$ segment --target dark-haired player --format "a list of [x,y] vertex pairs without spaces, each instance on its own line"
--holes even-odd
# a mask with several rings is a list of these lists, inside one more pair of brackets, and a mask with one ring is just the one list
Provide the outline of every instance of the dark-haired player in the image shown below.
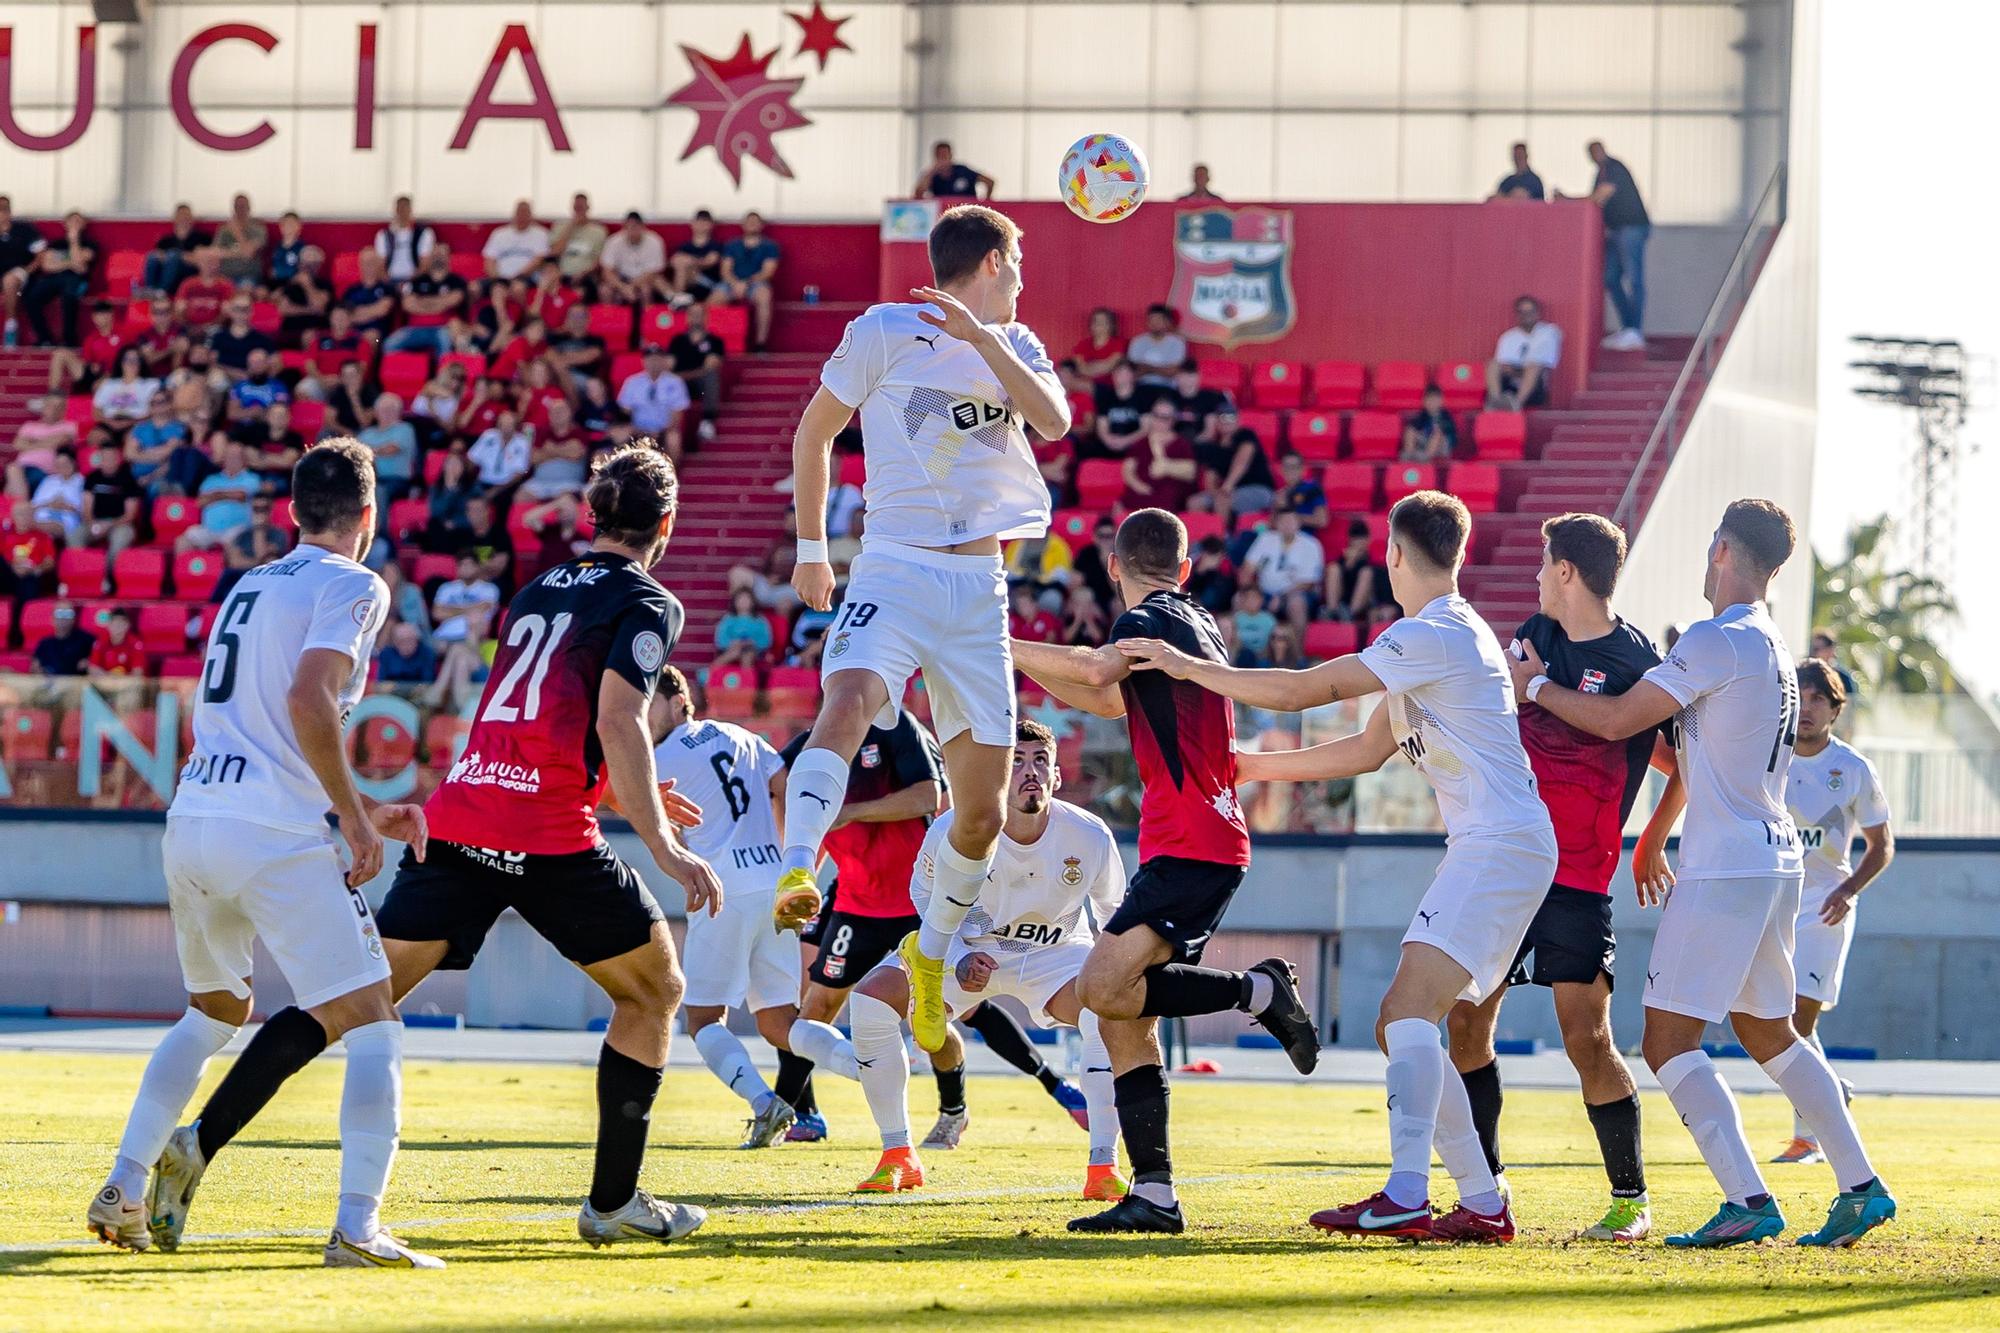
[[951,835],[939,852],[936,894],[903,954],[912,976],[912,1029],[922,1047],[935,1052],[946,1040],[941,969],[943,953],[990,870],[1001,829],[1015,721],[1002,542],[1042,536],[1050,520],[1049,496],[1025,432],[1060,440],[1070,429],[1068,400],[1042,343],[1014,318],[1021,279],[1020,231],[1006,216],[978,204],[946,210],[928,237],[934,286],[912,290],[913,303],[875,305],[851,322],[821,374],[821,386],[802,417],[794,441],[799,542],[794,586],[807,606],[827,611],[835,591],[823,523],[832,441],[858,409],[862,418],[868,526],[823,657],[824,698],[807,746],[792,764],[787,787],[787,846],[775,904],[780,923],[800,926],[817,911],[816,865],[821,841],[840,810],[850,765],[870,725],[891,720],[912,675],[924,673],[957,811]]
[[[1482,1145],[1496,1177],[1503,1169],[1497,1142],[1503,1091],[1492,1039],[1507,986],[1531,983],[1552,988],[1555,1011],[1610,1181],[1611,1202],[1605,1216],[1582,1233],[1585,1238],[1631,1242],[1645,1238],[1651,1227],[1640,1137],[1640,1107],[1634,1082],[1613,1041],[1610,1017],[1615,949],[1609,884],[1622,854],[1622,830],[1655,755],[1657,728],[1611,742],[1582,731],[1531,702],[1520,708],[1519,730],[1557,837],[1558,860],[1553,883],[1530,924],[1508,978],[1483,1002],[1458,1002],[1447,1018],[1453,1062],[1466,1088]],[[1543,523],[1544,553],[1538,580],[1540,611],[1521,626],[1516,638],[1535,647],[1555,688],[1620,695],[1660,661],[1647,636],[1614,614],[1610,601],[1626,552],[1625,534],[1607,518],[1571,512]]]
[[1244,1010],[1279,1038],[1298,1070],[1309,1073],[1317,1062],[1317,1032],[1300,999],[1292,966],[1280,958],[1266,959],[1244,973],[1201,967],[1200,960],[1250,862],[1249,836],[1235,791],[1234,714],[1228,700],[1195,682],[1135,669],[1134,644],[1189,662],[1222,664],[1227,658],[1218,629],[1206,610],[1180,590],[1190,572],[1186,530],[1177,516],[1146,508],[1126,517],[1116,535],[1111,572],[1129,609],[1113,624],[1110,644],[1097,649],[1014,641],[1021,669],[1064,702],[1101,716],[1126,718],[1143,786],[1139,838],[1140,866],[1119,909],[1106,921],[1078,980],[1079,998],[1099,1019],[1114,1073],[1114,1097],[1133,1172],[1132,1192],[1103,1213],[1070,1221],[1071,1231],[1181,1232],[1186,1226],[1173,1183],[1168,1127],[1168,1091],[1157,1033],[1157,1018]]
[[[1792,553],[1796,535],[1789,514],[1769,501],[1748,498],[1728,505],[1709,548],[1702,591],[1716,614],[1683,633],[1664,662],[1619,697],[1553,689],[1538,652],[1524,644],[1525,659],[1510,664],[1518,694],[1591,734],[1618,740],[1674,721],[1678,764],[1634,858],[1641,899],[1666,896],[1648,967],[1642,1051],[1726,1196],[1716,1216],[1692,1231],[1667,1237],[1670,1246],[1722,1248],[1781,1234],[1785,1221],[1761,1178],[1733,1096],[1700,1044],[1707,1024],[1728,1019],[1745,1050],[1760,1063],[1815,1134],[1841,1188],[1820,1231],[1801,1237],[1799,1244],[1844,1247],[1893,1217],[1897,1207],[1868,1160],[1837,1079],[1819,1051],[1795,1033],[1793,949],[1802,878],[1801,838],[1784,801],[1800,714],[1796,666],[1765,605],[1771,579]],[[1677,879],[1664,865],[1665,832],[1686,808]]]
[[[347,1057],[340,1121],[342,1150],[339,1209],[322,1261],[329,1267],[442,1268],[442,1260],[412,1251],[380,1227],[379,1208],[398,1142],[402,1025],[394,1009],[383,945],[360,887],[380,872],[384,835],[409,842],[412,863],[425,859],[425,819],[414,805],[378,805],[359,794],[343,751],[342,722],[364,689],[374,640],[387,615],[388,597],[383,581],[357,561],[375,530],[375,477],[371,451],[352,439],[337,439],[310,451],[293,469],[290,501],[300,527],[300,543],[291,554],[247,572],[224,603],[211,630],[193,716],[194,744],[168,813],[162,849],[171,915],[190,1007],[157,1046],[142,1078],[112,1172],[89,1209],[89,1226],[103,1241],[126,1248],[178,1247],[180,1227],[160,1225],[158,1200],[175,1183],[167,1163],[193,1144],[194,1132],[174,1126],[212,1057],[250,1016],[253,944],[261,939],[293,990],[295,1003],[274,1016],[252,1042],[245,1058],[268,1051],[287,1028],[309,1034],[316,1050],[342,1039]],[[352,861],[342,867],[327,811],[337,814]],[[146,1179],[157,1163],[150,1216]]]
[[[595,815],[608,781],[620,807],[662,871],[684,885],[689,913],[720,910],[721,888],[713,870],[670,835],[646,716],[650,697],[682,625],[681,604],[647,573],[667,544],[676,512],[677,480],[668,459],[648,442],[636,442],[598,460],[586,494],[598,528],[591,551],[544,572],[516,595],[463,753],[425,806],[431,834],[427,859],[407,852],[378,917],[397,999],[434,970],[468,968],[499,915],[510,907],[611,996],[614,1009],[597,1068],[598,1131],[593,1179],[577,1228],[593,1246],[629,1238],[669,1241],[687,1235],[706,1220],[701,1208],[655,1199],[637,1185],[651,1112],[666,1061],[669,1026],[684,986],[663,913],[640,877],[603,841]],[[177,1135],[160,1167],[171,1185],[155,1208],[155,1226],[179,1235],[195,1185],[214,1156],[326,1042],[324,1030],[294,1009],[275,1014],[214,1094],[194,1127]],[[676,822],[697,823],[701,813],[670,792]]]
[[[1197,660],[1159,644],[1125,644],[1138,665],[1159,668],[1260,708],[1295,711],[1334,700],[1388,692],[1360,733],[1303,750],[1239,757],[1238,768],[1245,780],[1313,780],[1375,771],[1400,752],[1432,782],[1448,835],[1447,851],[1404,937],[1398,968],[1381,1005],[1375,1035],[1385,1054],[1393,1168],[1383,1189],[1360,1202],[1314,1214],[1311,1225],[1333,1232],[1459,1241],[1511,1241],[1514,1221],[1481,1148],[1464,1085],[1451,1072],[1437,1026],[1457,1000],[1482,1001],[1502,984],[1556,870],[1556,839],[1520,738],[1504,650],[1456,586],[1471,526],[1462,502],[1437,491],[1420,491],[1398,502],[1391,511],[1387,568],[1392,594],[1406,616],[1361,652],[1301,670],[1235,670],[1218,661]],[[1459,1206],[1435,1218],[1428,1197],[1433,1146],[1459,1187]]]

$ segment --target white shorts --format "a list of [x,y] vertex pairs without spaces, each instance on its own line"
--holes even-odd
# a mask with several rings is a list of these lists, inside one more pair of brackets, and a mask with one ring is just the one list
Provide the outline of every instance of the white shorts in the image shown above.
[[1556,870],[1557,852],[1553,832],[1524,831],[1516,835],[1468,837],[1449,846],[1402,942],[1437,947],[1471,974],[1459,998],[1480,1003],[1502,985],[1513,966],[1525,933],[1547,896]]
[[[952,1016],[962,1016],[986,1000],[1007,995],[1022,1002],[1037,1027],[1065,1026],[1047,1011],[1049,1001],[1081,972],[1095,940],[1067,940],[1059,944],[1037,947],[1021,953],[1005,953],[995,948],[953,939],[944,962],[943,999]],[[965,955],[984,951],[997,962],[984,988],[976,993],[967,992],[959,985],[954,971]],[[906,971],[899,955],[893,953],[879,966]]]
[[681,962],[686,979],[684,1005],[745,1007],[752,1012],[800,1002],[802,983],[801,955],[797,935],[774,928],[771,897],[768,892],[734,893],[734,886],[725,885],[723,911],[712,919],[704,912],[689,916]]
[[1716,879],[1682,879],[1671,888],[1648,961],[1645,1006],[1722,1023],[1733,1012],[1767,1020],[1790,1016],[1794,1009],[1793,948],[1801,885],[1798,875]]
[[1792,957],[1797,995],[1818,1001],[1824,1010],[1837,1006],[1847,959],[1854,936],[1856,913],[1852,908],[1839,925],[1828,926],[1820,917],[1820,902],[1808,907],[1802,906],[1795,923],[1795,943]]
[[162,845],[170,908],[184,983],[190,994],[226,991],[240,999],[249,997],[254,943],[260,938],[294,991],[293,1004],[307,1010],[391,976],[383,945],[365,897],[347,886],[336,844],[330,835],[276,829],[232,818],[181,816],[168,819]]
[[884,682],[889,698],[875,725],[892,726],[911,677],[921,670],[930,700],[934,731],[942,744],[969,730],[979,744],[1012,746],[1015,732],[1013,669],[1008,633],[1006,576],[999,556],[951,555],[875,540],[853,561],[839,617],[828,632],[822,660],[822,677],[854,669],[870,670]]

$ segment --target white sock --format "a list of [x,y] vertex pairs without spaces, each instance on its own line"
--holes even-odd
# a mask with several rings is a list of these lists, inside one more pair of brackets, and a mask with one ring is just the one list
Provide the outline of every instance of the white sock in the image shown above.
[[1698,1049],[1671,1058],[1657,1072],[1660,1083],[1691,1132],[1708,1167],[1730,1202],[1742,1205],[1753,1195],[1768,1193],[1744,1132],[1737,1103],[1707,1054]]
[[794,1054],[812,1061],[820,1069],[851,1079],[859,1078],[854,1045],[830,1024],[802,1018],[795,1021],[788,1033],[789,1047]]
[[901,1017],[888,1004],[858,991],[849,998],[853,1037],[851,1056],[858,1065],[858,1077],[880,1133],[883,1149],[911,1146],[907,1107],[908,1063],[902,1038]]
[[1079,1014],[1079,1028],[1082,1035],[1082,1071],[1080,1082],[1085,1099],[1089,1123],[1089,1166],[1116,1165],[1118,1157],[1119,1123],[1115,1100],[1114,1076],[1097,1015],[1087,1009]]
[[1272,1005],[1275,997],[1275,983],[1268,973],[1254,970],[1245,973],[1249,981],[1250,997],[1244,1007],[1244,1011],[1254,1015],[1261,1014]]
[[814,868],[822,842],[844,804],[851,762],[822,747],[814,747],[803,750],[789,768],[786,785],[784,870]]
[[118,1186],[129,1201],[145,1194],[148,1177],[198,1085],[208,1060],[234,1036],[238,1028],[189,1008],[161,1039],[144,1071],[118,1148],[117,1161],[106,1183]]
[[753,1110],[760,1112],[771,1089],[751,1060],[743,1044],[721,1021],[708,1024],[695,1034],[694,1043],[705,1064],[724,1086],[750,1104]]
[[[1815,1136],[1796,1107],[1794,1108],[1793,1137],[1811,1142],[1816,1142]],[[1801,1040],[1811,1044],[1824,1056],[1824,1047],[1816,1032],[1802,1037]]]
[[1177,1205],[1177,1196],[1171,1182],[1150,1181],[1134,1183],[1130,1191],[1133,1196],[1164,1209],[1171,1209]]
[[1457,1185],[1460,1203],[1475,1212],[1489,1216],[1499,1213],[1503,1205],[1495,1177],[1490,1169],[1474,1123],[1468,1095],[1462,1079],[1448,1070],[1442,1079],[1436,1123],[1435,1146],[1437,1155]]
[[1802,1116],[1833,1170],[1840,1189],[1851,1190],[1872,1180],[1876,1174],[1865,1151],[1836,1076],[1818,1049],[1800,1040],[1762,1066],[1793,1104],[1796,1114]]
[[941,960],[970,907],[977,901],[980,890],[992,868],[994,857],[993,850],[977,861],[962,854],[945,837],[937,851],[933,893],[924,910],[918,945],[923,957]]
[[339,1121],[342,1150],[340,1172],[340,1202],[335,1225],[352,1241],[366,1241],[379,1229],[379,1209],[397,1149],[400,1117],[401,1065],[404,1025],[400,1020],[385,1020],[358,1026],[342,1035],[347,1057]]
[[1428,1200],[1428,1178],[1447,1061],[1437,1024],[1412,1017],[1390,1022],[1383,1028],[1388,1060],[1386,1079],[1392,1146],[1392,1168],[1386,1192],[1398,1205],[1414,1208]]

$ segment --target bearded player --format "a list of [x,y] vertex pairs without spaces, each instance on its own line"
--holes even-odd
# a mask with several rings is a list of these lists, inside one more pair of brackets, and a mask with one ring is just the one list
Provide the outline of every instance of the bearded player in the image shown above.
[[821,841],[840,809],[850,763],[870,725],[892,719],[912,675],[924,673],[956,808],[952,831],[937,849],[937,893],[901,952],[911,974],[913,1034],[927,1051],[946,1041],[940,960],[990,871],[1003,820],[1015,723],[1002,542],[1044,534],[1050,518],[1049,498],[1025,432],[1060,440],[1071,425],[1067,398],[1041,341],[1014,320],[1022,284],[1019,228],[992,208],[968,204],[943,212],[928,238],[934,286],[913,289],[914,303],[876,305],[850,323],[794,436],[799,544],[794,586],[807,606],[827,611],[835,593],[824,524],[831,442],[858,409],[865,439],[867,531],[823,658],[824,700],[805,749],[791,767],[786,790],[787,844],[774,907],[781,925],[802,925],[819,907],[814,871]]

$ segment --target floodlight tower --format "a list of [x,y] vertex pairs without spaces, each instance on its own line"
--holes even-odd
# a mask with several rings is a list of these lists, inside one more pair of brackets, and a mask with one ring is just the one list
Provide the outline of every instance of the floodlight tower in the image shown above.
[[1912,571],[1933,578],[1949,589],[1956,575],[1956,520],[1960,467],[1965,448],[1961,439],[1971,389],[1967,353],[1958,341],[1858,335],[1849,339],[1862,351],[1862,358],[1848,363],[1860,376],[1853,392],[1864,398],[1897,404],[1911,410],[1916,430],[1905,478],[1908,489],[1898,527],[1910,553]]

